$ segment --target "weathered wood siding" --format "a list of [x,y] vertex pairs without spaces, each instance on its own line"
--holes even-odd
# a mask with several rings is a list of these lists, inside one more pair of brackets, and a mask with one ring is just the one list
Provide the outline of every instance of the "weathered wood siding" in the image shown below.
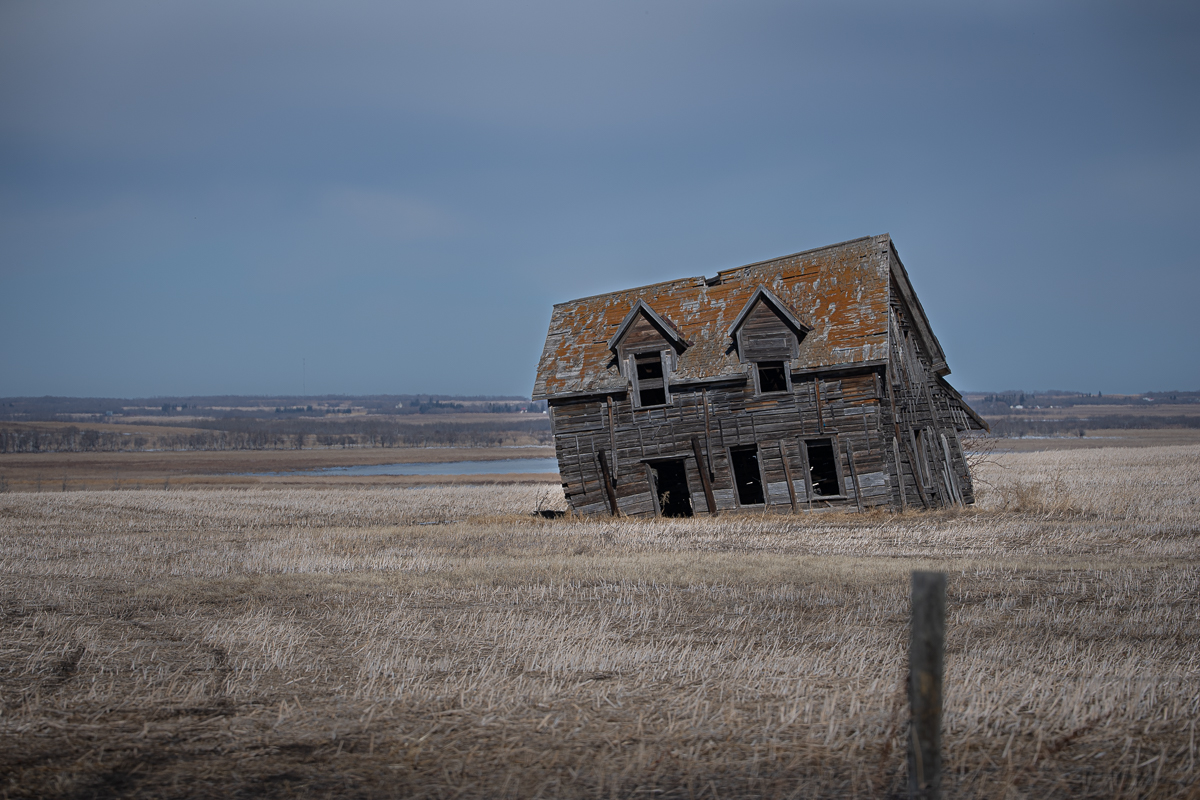
[[882,386],[877,370],[860,370],[850,373],[820,375],[793,374],[793,392],[755,398],[752,383],[744,378],[703,386],[673,386],[670,405],[644,409],[634,408],[625,394],[570,400],[551,400],[551,416],[564,491],[576,512],[587,514],[611,514],[598,453],[603,450],[613,475],[613,487],[621,514],[652,515],[656,511],[647,464],[655,460],[683,459],[693,507],[697,514],[708,512],[699,470],[709,464],[697,465],[691,438],[699,438],[705,463],[711,458],[714,495],[719,510],[738,508],[728,450],[757,444],[768,510],[791,511],[787,479],[789,470],[798,505],[805,509],[810,507],[810,491],[800,444],[803,439],[830,438],[835,446],[843,487],[842,494],[833,498],[811,497],[812,508],[857,507],[860,499],[864,509],[892,504],[894,495],[889,472],[890,434],[885,437]]
[[797,358],[797,336],[767,303],[761,301],[756,304],[737,334],[739,355],[745,362],[757,361],[789,360]]
[[[738,508],[730,449],[757,446],[766,510],[822,508],[935,508],[974,502],[974,490],[958,433],[985,426],[945,381],[949,366],[889,236],[883,234],[720,272],[716,277],[666,282],[555,305],[532,396],[548,399],[562,483],[573,509],[584,514],[660,514],[650,465],[659,460],[682,460],[695,514],[708,512],[702,477],[711,476],[712,500],[719,510]],[[833,443],[838,493],[831,496],[832,476],[821,482],[824,494],[814,497],[812,475],[823,473],[823,450],[810,442],[825,437]],[[759,395],[755,388],[778,388],[777,361],[790,371],[790,390]],[[664,371],[661,379],[651,355],[638,378],[639,355],[656,352]],[[675,471],[659,468],[673,483]]]
[[891,391],[885,411],[886,421],[898,446],[888,454],[889,472],[896,473],[893,453],[899,451],[902,480],[894,484],[894,503],[900,503],[899,483],[904,483],[904,505],[915,508],[943,507],[974,502],[973,485],[958,433],[976,428],[955,397],[945,390],[933,373],[930,354],[921,347],[921,338],[915,331],[914,313],[896,287],[892,287],[889,314],[889,352],[887,378]]

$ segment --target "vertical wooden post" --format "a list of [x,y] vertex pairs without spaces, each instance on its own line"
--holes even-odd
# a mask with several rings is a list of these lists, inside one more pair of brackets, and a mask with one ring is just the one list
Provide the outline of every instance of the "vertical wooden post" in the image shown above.
[[791,469],[785,447],[785,440],[781,439],[779,442],[779,446],[785,479],[787,483],[790,501],[793,513],[798,512],[798,504]]
[[897,439],[901,439],[900,424],[892,384],[891,377],[885,374],[885,380],[894,428],[894,434]]
[[905,450],[910,460],[910,465],[914,474],[915,481],[919,496],[922,502],[923,507],[927,510],[931,508],[931,502],[927,495],[922,474],[923,469],[917,458],[914,448],[915,438],[911,429],[908,430],[909,437],[904,439]]
[[897,477],[900,494],[900,506],[902,512],[907,510],[906,489],[903,477],[903,466],[901,461],[898,440],[894,436],[892,444],[893,453],[897,471]]
[[927,426],[921,430],[920,446],[923,451],[932,488],[937,498],[939,507],[948,507],[952,501],[948,488],[938,484],[945,484],[945,478],[937,467],[938,459],[936,438],[931,427]]
[[819,385],[821,381],[818,374],[814,379],[815,402],[817,414],[818,426],[818,432],[824,433],[824,426],[823,419],[822,404]]
[[810,513],[812,509],[813,487],[811,477],[811,466],[808,459],[807,450],[807,441],[800,441],[800,446],[801,458],[805,479],[807,509]]
[[603,478],[604,485],[610,506],[611,515],[615,517],[619,515],[618,505],[604,450],[598,450],[597,454]]
[[861,490],[854,462],[853,452],[849,440],[846,441],[846,449],[848,462],[855,494],[856,503],[858,512],[862,513],[864,510],[861,497]]
[[661,509],[658,497],[658,493],[653,468],[650,464],[644,464],[645,469],[647,476],[647,481],[651,491],[650,492],[654,509],[655,518],[661,518]]
[[610,447],[612,448],[613,464],[613,468],[612,479],[614,484],[620,482],[617,475],[618,469],[618,456],[615,439],[615,429],[614,410],[612,396],[607,396],[607,407],[609,424],[610,440]]
[[957,480],[957,476],[954,469],[951,451],[949,447],[946,435],[942,432],[940,439],[945,458],[948,478],[950,480],[951,488],[956,504],[960,507],[965,507],[965,503],[962,497]]
[[707,467],[710,481],[715,480],[715,474],[713,470],[713,466],[711,448],[711,439],[710,416],[709,401],[707,397],[707,388],[702,389],[702,398],[704,405],[705,423]]
[[710,479],[706,469],[700,444],[698,437],[692,437],[692,444],[695,457],[710,515],[716,516],[718,512],[714,495]]
[[941,727],[945,639],[946,573],[914,571],[911,577],[911,620],[909,666],[910,731],[908,761],[908,777],[909,797],[918,800],[939,800],[941,795]]

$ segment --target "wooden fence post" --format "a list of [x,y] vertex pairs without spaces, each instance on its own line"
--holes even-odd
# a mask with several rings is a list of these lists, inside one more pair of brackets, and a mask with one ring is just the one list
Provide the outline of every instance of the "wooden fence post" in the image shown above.
[[941,796],[941,729],[945,633],[946,587],[946,573],[914,571],[911,577],[911,625],[909,665],[910,730],[908,764],[909,797],[921,800],[938,800]]

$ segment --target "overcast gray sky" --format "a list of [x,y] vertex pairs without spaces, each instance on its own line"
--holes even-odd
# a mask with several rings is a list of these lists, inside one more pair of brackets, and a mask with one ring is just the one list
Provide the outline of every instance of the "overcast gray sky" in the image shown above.
[[1057,388],[1112,392],[1200,388],[1198,220],[1200,216],[1200,4],[791,2],[437,2],[6,2],[0,14],[0,395],[161,395],[301,392],[306,362],[308,393],[529,393],[553,302],[717,270],[866,235],[891,232],[962,389]]

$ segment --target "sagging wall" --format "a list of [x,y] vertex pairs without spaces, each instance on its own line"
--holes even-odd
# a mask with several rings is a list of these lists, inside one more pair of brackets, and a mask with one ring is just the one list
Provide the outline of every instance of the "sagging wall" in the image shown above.
[[889,391],[884,413],[894,444],[887,455],[890,465],[889,472],[896,476],[898,459],[899,476],[893,485],[893,504],[905,508],[937,508],[974,502],[973,485],[958,433],[976,428],[955,397],[946,391],[935,377],[930,355],[923,347],[915,329],[913,313],[894,285],[889,304],[889,355],[886,376]]
[[[672,386],[670,405],[636,409],[625,394],[567,400],[550,399],[550,411],[563,488],[574,511],[584,514],[610,514],[611,509],[601,465],[601,451],[612,475],[612,490],[621,514],[652,515],[658,511],[647,464],[656,460],[683,459],[693,511],[699,515],[709,510],[699,469],[708,470],[711,458],[711,485],[718,510],[740,508],[730,461],[730,449],[757,445],[765,503],[750,507],[781,511],[796,509],[840,507],[865,509],[899,503],[892,476],[890,416],[886,412],[887,399],[882,366],[847,373],[793,374],[790,393],[755,396],[752,382],[743,378],[700,386]],[[829,439],[835,449],[839,495],[814,495],[801,441]],[[692,439],[698,438],[702,457],[698,465]]]

